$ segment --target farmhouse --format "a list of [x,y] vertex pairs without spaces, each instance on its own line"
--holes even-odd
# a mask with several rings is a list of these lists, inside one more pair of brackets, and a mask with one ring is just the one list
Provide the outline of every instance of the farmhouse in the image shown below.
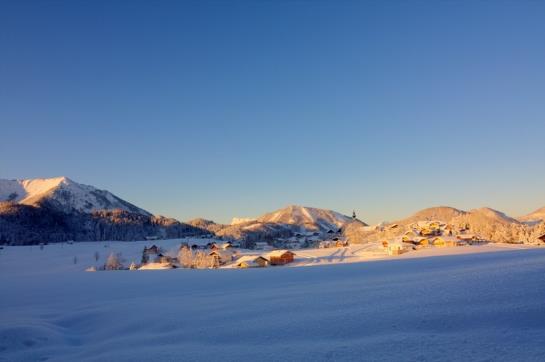
[[264,259],[268,260],[271,265],[284,265],[293,262],[295,254],[292,252],[288,250],[274,250],[262,256]]

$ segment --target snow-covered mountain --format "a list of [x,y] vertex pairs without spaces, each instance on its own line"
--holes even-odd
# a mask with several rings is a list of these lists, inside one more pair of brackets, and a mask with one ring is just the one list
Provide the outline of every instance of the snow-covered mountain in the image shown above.
[[544,207],[524,216],[518,218],[519,221],[531,225],[539,224],[540,223],[545,222],[545,207]]
[[257,221],[261,223],[277,223],[293,225],[299,225],[321,230],[335,230],[340,228],[345,224],[352,221],[352,218],[334,211],[309,207],[295,205],[291,205],[284,208],[266,214],[258,218]]
[[416,222],[430,220],[442,220],[440,221],[450,222],[453,218],[461,216],[468,212],[451,207],[445,206],[438,206],[424,209],[419,211],[412,215],[404,219],[395,222],[396,224],[403,225],[409,225]]
[[173,219],[154,215],[104,190],[100,190],[94,187],[77,183],[65,177],[46,179],[14,180],[0,180],[0,243],[27,244],[42,242],[57,242],[69,240],[82,241],[119,240],[142,240],[147,237],[170,238],[178,238],[191,235],[200,235],[208,232],[199,227],[186,224]]
[[46,205],[65,212],[69,212],[73,210],[88,213],[99,210],[110,210],[119,209],[143,215],[150,216],[150,213],[120,198],[105,190],[100,190],[92,186],[80,184],[66,177],[58,177],[54,178],[15,180],[10,180],[0,179],[0,201],[10,201],[25,205],[38,206],[42,206]]

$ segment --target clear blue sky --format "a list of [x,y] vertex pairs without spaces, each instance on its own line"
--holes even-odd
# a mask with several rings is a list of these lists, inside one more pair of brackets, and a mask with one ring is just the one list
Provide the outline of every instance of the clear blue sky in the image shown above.
[[266,1],[146,1],[1,1],[0,6],[0,178],[29,178],[65,175],[77,181],[106,189],[148,210],[184,220],[201,215],[224,223],[234,216],[254,216],[292,203],[334,209],[348,214],[355,208],[361,219],[370,222],[397,219],[424,207],[445,204],[466,209],[488,205],[516,216],[545,205],[545,1],[362,1],[358,2]]

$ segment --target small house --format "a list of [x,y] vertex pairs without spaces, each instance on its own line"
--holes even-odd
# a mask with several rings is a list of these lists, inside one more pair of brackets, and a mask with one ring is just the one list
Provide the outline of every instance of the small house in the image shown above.
[[440,237],[435,237],[437,238],[432,239],[432,245],[436,247],[443,247],[447,246],[445,241],[444,239]]
[[387,249],[388,250],[388,254],[393,256],[394,255],[398,255],[402,254],[404,249],[403,245],[396,243],[392,244],[390,244]]
[[416,244],[416,245],[425,247],[430,245],[429,239],[422,237],[420,237],[415,240]]
[[225,242],[227,243],[222,243],[220,246],[220,247],[222,250],[226,250],[232,248],[233,246],[231,242]]
[[257,258],[256,257],[251,255],[245,255],[241,257],[235,262],[235,267],[243,269],[252,267],[256,267],[258,265],[253,261]]
[[253,260],[254,264],[258,267],[266,267],[270,265],[270,264],[269,260],[263,257],[263,256],[259,256]]
[[271,265],[284,265],[293,262],[295,254],[292,252],[288,250],[275,250],[271,252],[270,252],[263,256],[264,258],[268,260]]
[[143,252],[144,254],[149,256],[150,255],[158,255],[160,252],[159,248],[155,245],[151,245],[153,246],[149,247],[150,248],[144,247],[144,251]]
[[212,242],[207,244],[207,248],[211,250],[218,250],[219,248],[219,246],[214,242]]

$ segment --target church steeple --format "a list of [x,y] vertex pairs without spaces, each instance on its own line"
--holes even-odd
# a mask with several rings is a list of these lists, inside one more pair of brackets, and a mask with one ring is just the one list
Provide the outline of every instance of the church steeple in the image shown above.
[[354,221],[357,217],[356,216],[355,210],[353,210],[353,212],[352,217]]

